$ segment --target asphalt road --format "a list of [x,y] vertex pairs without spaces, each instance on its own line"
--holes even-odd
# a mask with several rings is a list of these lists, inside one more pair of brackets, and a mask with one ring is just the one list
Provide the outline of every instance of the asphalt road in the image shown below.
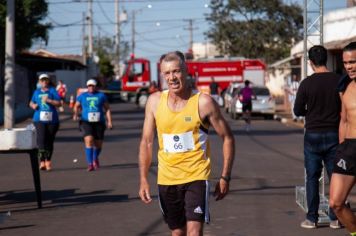
[[[112,104],[114,125],[114,129],[106,131],[106,138],[101,157],[102,168],[98,171],[87,173],[82,140],[77,124],[71,121],[69,113],[61,115],[62,123],[56,139],[53,161],[53,172],[41,172],[41,178],[43,194],[43,209],[37,209],[29,160],[27,156],[22,154],[0,156],[0,235],[24,235],[28,236],[55,235],[86,235],[169,235],[168,230],[162,219],[157,200],[157,189],[155,183],[157,168],[156,155],[149,175],[154,200],[152,204],[146,205],[139,200],[138,195],[139,174],[137,161],[138,147],[144,115],[143,109],[137,109],[133,104],[118,103]],[[289,123],[284,124],[277,121],[254,120],[252,129],[248,134],[244,131],[243,122],[226,117],[236,138],[236,159],[233,169],[230,193],[224,200],[217,202],[211,197],[211,210],[212,223],[204,227],[204,235],[273,236],[346,235],[346,229],[333,230],[328,227],[322,227],[315,230],[302,229],[299,225],[305,216],[302,210],[295,202],[295,186],[304,184],[303,155],[303,130],[299,127]],[[212,157],[212,181],[214,185],[220,175],[222,166],[221,141],[215,132],[211,129]],[[3,215],[10,212],[9,217]]]

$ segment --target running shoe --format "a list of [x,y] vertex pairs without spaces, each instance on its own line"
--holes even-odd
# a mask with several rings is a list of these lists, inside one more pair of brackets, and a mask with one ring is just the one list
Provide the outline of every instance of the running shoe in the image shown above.
[[95,170],[93,165],[92,164],[88,166],[87,170],[88,172],[93,171]]
[[45,161],[45,168],[48,172],[49,171],[52,169],[51,166],[51,161]]
[[95,170],[100,168],[99,160],[97,159],[93,162],[93,166]]
[[312,229],[317,228],[317,224],[316,223],[311,221],[307,219],[305,220],[301,223],[301,227],[303,228]]
[[41,161],[40,164],[40,165],[39,169],[42,170],[46,170],[46,168],[45,161]]
[[342,227],[341,223],[337,220],[331,220],[329,226],[330,228],[334,229],[338,229],[342,228]]

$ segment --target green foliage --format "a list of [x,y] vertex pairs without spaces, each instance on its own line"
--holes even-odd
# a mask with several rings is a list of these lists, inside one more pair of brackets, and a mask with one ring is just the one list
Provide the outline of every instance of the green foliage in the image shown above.
[[104,38],[95,38],[94,41],[94,50],[99,58],[99,66],[100,74],[106,78],[109,78],[114,75],[114,67],[111,62],[115,60],[115,48],[114,43],[112,39],[107,37],[102,37]]
[[107,57],[103,56],[105,57],[101,57],[99,62],[100,74],[104,76],[105,78],[109,78],[113,76],[114,74],[114,67],[111,63],[111,60]]
[[283,58],[289,56],[290,48],[298,41],[302,39],[303,21],[302,10],[300,6],[295,4],[288,5],[284,4],[282,0],[261,0],[257,1],[245,0],[211,0],[211,4],[212,13],[206,17],[211,26],[206,35],[218,48],[221,53],[231,56],[243,56],[249,58],[259,58],[263,59],[268,63],[270,63]]
[[[98,55],[99,59],[99,64],[100,74],[105,77],[108,78],[112,77],[114,74],[114,69],[113,62],[117,61],[115,44],[112,38],[106,37],[102,37],[100,38],[95,38],[94,41],[94,50],[97,55]],[[126,42],[122,42],[120,46],[120,59],[122,60],[127,57],[128,51],[128,45]]]
[[[15,39],[16,51],[22,51],[20,50],[31,48],[33,40],[38,39],[42,39],[47,41],[48,37],[48,31],[52,26],[48,23],[44,23],[42,22],[47,15],[48,11],[48,6],[45,0],[16,0],[15,13]],[[6,15],[6,0],[0,0],[0,61],[4,58],[5,44],[5,31]]]

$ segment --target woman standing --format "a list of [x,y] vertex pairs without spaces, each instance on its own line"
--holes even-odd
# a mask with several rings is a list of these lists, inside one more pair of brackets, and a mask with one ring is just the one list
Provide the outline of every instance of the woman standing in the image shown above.
[[59,127],[59,121],[58,114],[56,108],[61,105],[59,96],[55,88],[51,85],[49,76],[46,74],[41,74],[39,77],[40,88],[35,90],[30,103],[30,107],[35,111],[33,117],[34,126],[36,127],[37,134],[38,156],[40,160],[40,169],[49,171],[51,168],[51,158],[53,151],[53,145],[55,137]]

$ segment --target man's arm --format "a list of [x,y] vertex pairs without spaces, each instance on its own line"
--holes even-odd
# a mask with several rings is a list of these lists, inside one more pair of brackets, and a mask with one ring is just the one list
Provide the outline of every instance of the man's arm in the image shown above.
[[37,110],[38,108],[38,104],[34,103],[36,102],[30,101],[29,105],[33,110]]
[[59,107],[61,105],[59,100],[52,99],[46,98],[46,103],[48,103],[54,106]]
[[215,190],[216,200],[222,200],[229,191],[229,181],[231,174],[235,153],[235,147],[234,138],[230,129],[227,123],[221,114],[217,103],[209,96],[201,93],[199,101],[199,113],[202,120],[208,119],[210,123],[213,127],[217,133],[223,140],[223,168],[220,180],[217,184]]
[[307,111],[306,108],[306,96],[304,86],[305,88],[305,79],[300,85],[297,92],[296,99],[295,99],[293,111],[296,116],[305,116]]
[[104,105],[105,112],[106,116],[107,126],[110,130],[111,129],[113,128],[112,121],[111,110],[108,102],[105,102]]
[[156,126],[155,125],[155,118],[154,114],[157,107],[160,96],[159,91],[149,96],[146,106],[144,123],[143,127],[142,136],[140,143],[139,152],[139,160],[140,180],[140,184],[139,195],[141,199],[144,203],[150,203],[152,200],[150,194],[150,188],[147,177],[148,173],[152,160],[152,150],[155,130]]
[[81,106],[80,102],[76,101],[76,102],[73,109],[73,120],[75,120],[75,121],[79,119],[79,112],[81,108]]
[[[339,143],[342,143],[344,141],[346,133],[347,125],[347,115],[345,107],[344,102],[342,102],[342,108],[340,116],[339,133]],[[341,99],[342,101],[342,95],[340,95]]]

